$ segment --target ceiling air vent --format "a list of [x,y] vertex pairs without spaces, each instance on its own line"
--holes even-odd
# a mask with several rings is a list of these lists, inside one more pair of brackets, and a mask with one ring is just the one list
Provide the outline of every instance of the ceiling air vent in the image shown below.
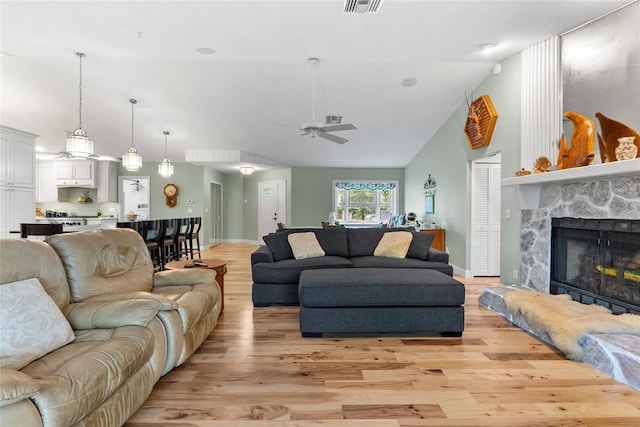
[[344,5],[344,13],[377,13],[379,10],[384,0],[345,0]]

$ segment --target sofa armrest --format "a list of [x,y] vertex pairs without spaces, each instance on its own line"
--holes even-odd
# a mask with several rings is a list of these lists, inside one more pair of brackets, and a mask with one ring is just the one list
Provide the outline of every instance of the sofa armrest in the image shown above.
[[35,395],[40,391],[40,386],[37,381],[30,376],[17,370],[2,368],[0,371],[0,407],[11,405],[22,400],[26,400]]
[[262,245],[255,251],[251,255],[251,266],[261,262],[275,262],[273,253],[266,245]]
[[84,302],[74,303],[69,305],[63,309],[63,313],[74,330],[113,328],[132,325],[139,326],[146,326],[156,315],[160,307],[160,302],[149,299],[131,299],[129,300],[124,300],[105,302]]
[[427,261],[434,262],[438,262],[449,263],[449,254],[433,248],[429,248],[427,259]]
[[84,302],[106,302],[123,301],[139,299],[147,299],[157,301],[160,305],[159,311],[175,310],[179,307],[174,301],[162,295],[141,291],[132,291],[134,292],[104,294],[96,295],[81,301]]
[[216,277],[217,273],[213,270],[209,269],[191,268],[193,269],[171,270],[160,271],[154,274],[153,283],[154,288],[173,286],[190,286],[200,284],[209,284],[216,283]]

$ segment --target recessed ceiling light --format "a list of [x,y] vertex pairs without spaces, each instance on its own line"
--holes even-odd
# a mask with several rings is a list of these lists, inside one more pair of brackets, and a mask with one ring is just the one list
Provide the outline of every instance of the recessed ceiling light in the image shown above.
[[494,49],[495,49],[497,45],[494,43],[483,43],[478,46],[480,49],[482,53],[488,53]]
[[405,78],[401,83],[402,86],[405,87],[411,87],[416,85],[417,83],[417,79],[415,78]]
[[196,49],[197,52],[204,55],[209,55],[214,54],[217,52],[213,49],[204,47],[201,47]]

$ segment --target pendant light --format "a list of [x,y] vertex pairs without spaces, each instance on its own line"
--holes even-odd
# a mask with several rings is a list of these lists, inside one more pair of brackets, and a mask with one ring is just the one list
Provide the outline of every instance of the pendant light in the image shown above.
[[142,157],[137,151],[134,144],[134,107],[136,103],[137,105],[137,100],[133,99],[128,99],[132,106],[131,119],[131,146],[128,151],[122,157],[122,165],[129,171],[138,171],[142,166]]
[[161,163],[158,166],[158,172],[162,177],[167,178],[173,175],[173,171],[174,169],[173,165],[171,165],[170,161],[167,157],[167,137],[170,133],[168,131],[164,131],[165,139],[165,156]]
[[66,142],[66,151],[69,156],[73,158],[84,158],[93,157],[94,149],[94,141],[88,138],[86,133],[82,128],[82,58],[86,56],[84,53],[78,52],[74,53],[79,57],[79,126],[73,133],[74,134],[68,136]]

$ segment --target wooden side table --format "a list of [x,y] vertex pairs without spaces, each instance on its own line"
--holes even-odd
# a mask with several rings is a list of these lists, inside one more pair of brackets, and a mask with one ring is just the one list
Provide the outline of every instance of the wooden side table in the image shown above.
[[445,251],[445,229],[421,229],[420,232],[425,233],[430,233],[435,235],[434,239],[431,246],[433,248],[439,250],[443,252]]
[[221,306],[221,314],[224,309],[224,276],[227,271],[227,264],[224,260],[208,258],[203,258],[200,260],[183,260],[168,262],[164,267],[168,270],[174,270],[183,269],[186,264],[193,264],[194,261],[198,261],[207,264],[207,267],[200,267],[196,266],[192,268],[203,268],[215,270],[216,274],[216,281],[220,287],[222,303]]

